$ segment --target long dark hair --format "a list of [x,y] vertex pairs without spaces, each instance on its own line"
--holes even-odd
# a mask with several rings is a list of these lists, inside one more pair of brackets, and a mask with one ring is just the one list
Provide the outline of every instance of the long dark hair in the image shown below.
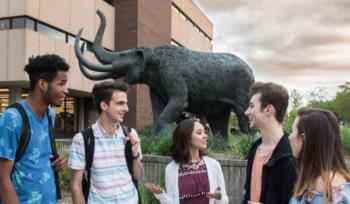
[[350,174],[347,168],[341,149],[340,128],[337,120],[333,113],[323,109],[305,108],[301,108],[298,112],[299,120],[297,126],[298,135],[304,134],[304,140],[299,159],[298,176],[295,188],[295,196],[300,199],[306,188],[308,188],[311,183],[315,182],[320,175],[324,182],[323,193],[325,201],[332,202],[332,180],[335,173],[337,173],[344,177],[348,181],[350,181]]
[[[189,149],[191,138],[194,127],[195,122],[199,122],[198,121],[197,119],[191,119],[186,119],[180,122],[176,127],[173,133],[171,149],[171,155],[173,160],[177,163],[188,163],[190,158],[190,154]],[[204,152],[200,151],[200,155],[202,156]]]

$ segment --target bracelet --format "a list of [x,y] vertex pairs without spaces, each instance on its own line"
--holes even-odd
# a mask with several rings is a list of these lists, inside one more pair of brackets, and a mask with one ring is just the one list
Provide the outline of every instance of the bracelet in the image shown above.
[[131,155],[133,160],[136,160],[140,158],[140,153],[138,152],[137,156],[135,156]]

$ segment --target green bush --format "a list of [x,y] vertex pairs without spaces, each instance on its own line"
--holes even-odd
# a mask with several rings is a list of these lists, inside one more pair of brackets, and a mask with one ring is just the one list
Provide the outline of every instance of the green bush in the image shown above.
[[176,125],[174,124],[171,125],[171,130],[167,134],[156,137],[152,137],[153,124],[149,124],[143,128],[139,131],[139,136],[141,140],[141,144],[142,152],[145,154],[151,154],[153,153],[160,156],[169,156],[171,155],[170,151],[170,147],[172,142],[172,133],[174,130]]
[[292,109],[294,110],[291,110],[285,118],[283,122],[283,130],[288,133],[291,133],[292,131],[292,126],[295,119],[297,115],[297,109]]
[[139,135],[150,136],[152,135],[153,125],[153,123],[151,123],[147,125],[140,130],[138,132]]
[[68,168],[59,173],[59,184],[61,189],[64,190],[69,190],[70,188],[71,174],[71,170]]
[[143,154],[152,154],[154,147],[154,142],[153,144],[152,139],[150,135],[139,135],[141,142],[141,149]]
[[207,142],[208,145],[206,153],[208,153],[212,151],[223,151],[227,149],[228,148],[227,139],[222,136],[218,134],[213,133],[210,131],[208,131],[207,134],[208,137]]
[[169,133],[161,136],[155,141],[154,146],[154,151],[156,155],[163,156],[171,156],[171,152],[170,149],[172,142],[172,134],[171,132]]
[[350,157],[350,126],[343,126],[341,129],[341,138],[342,148],[345,154],[349,155]]
[[248,155],[249,149],[252,144],[257,138],[256,136],[244,134],[238,134],[232,135],[232,133],[229,137],[230,150],[233,156],[238,159],[247,159],[248,157]]

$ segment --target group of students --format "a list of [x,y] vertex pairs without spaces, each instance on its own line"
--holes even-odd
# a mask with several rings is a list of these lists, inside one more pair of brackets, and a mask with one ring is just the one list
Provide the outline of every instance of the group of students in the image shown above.
[[[19,102],[27,114],[30,126],[30,139],[21,158],[16,160],[25,123],[19,111],[9,107],[0,118],[0,204],[33,203],[53,204],[57,202],[58,195],[55,183],[55,173],[68,167],[72,169],[71,184],[72,199],[75,204],[86,203],[103,203],[134,204],[142,202],[137,187],[137,181],[140,177],[142,169],[140,140],[135,130],[128,131],[120,124],[128,111],[127,100],[128,86],[122,82],[106,81],[94,85],[92,92],[94,103],[99,114],[97,121],[87,129],[75,135],[73,139],[68,161],[64,156],[54,156],[50,144],[50,126],[50,118],[55,118],[55,113],[49,106],[60,106],[69,92],[67,86],[69,65],[59,56],[47,54],[30,59],[24,70],[28,73],[30,82],[30,93],[28,98]],[[256,82],[251,87],[251,100],[245,114],[249,118],[250,128],[256,130],[261,134],[261,138],[252,144],[248,156],[245,192],[242,203],[254,204],[258,203],[271,204],[290,203],[294,204],[313,203],[350,203],[350,173],[345,163],[340,144],[340,131],[337,119],[331,112],[322,109],[300,108],[290,135],[283,132],[282,124],[288,105],[288,91],[278,84]],[[149,183],[144,185],[163,204],[191,204],[224,204],[229,202],[226,191],[223,173],[219,162],[212,158],[205,156],[203,152],[207,147],[207,136],[203,126],[197,119],[185,119],[178,124],[173,133],[171,152],[172,161],[165,168],[165,190],[157,184]],[[89,183],[87,193],[82,184],[87,176]],[[92,153],[92,158],[87,159],[87,146]],[[88,131],[93,135],[93,142],[86,137]]]

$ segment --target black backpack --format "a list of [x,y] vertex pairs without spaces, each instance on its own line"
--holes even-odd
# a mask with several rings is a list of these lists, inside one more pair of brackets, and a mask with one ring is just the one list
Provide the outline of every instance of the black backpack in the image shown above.
[[[30,129],[31,131],[29,120],[24,108],[23,107],[20,103],[14,103],[7,108],[15,108],[20,114],[22,119],[22,123],[23,123],[21,132],[20,141],[19,145],[16,152],[15,163],[19,161],[23,156],[26,149],[28,145],[30,140],[31,134]],[[52,120],[48,110],[47,109],[46,114],[48,118],[49,131],[51,150],[53,156],[53,160],[57,158],[58,158],[58,156],[54,138],[53,137]],[[58,172],[54,170],[55,183],[56,187],[57,199],[61,199],[62,197],[60,189],[59,182]]]
[[[84,139],[85,157],[86,164],[85,166],[85,170],[82,182],[82,189],[84,197],[86,204],[88,201],[88,199],[90,188],[91,169],[93,161],[94,154],[95,142],[92,127],[91,129],[91,126],[82,131],[83,139]],[[128,169],[129,172],[132,178],[133,183],[135,186],[138,193],[139,203],[140,204],[141,204],[141,200],[140,195],[138,189],[138,182],[136,178],[134,177],[133,172],[133,160],[131,144],[130,140],[128,140],[125,145],[125,149],[124,149],[126,161]],[[126,126],[122,126],[122,129],[125,136],[128,137],[128,133],[132,130]]]

